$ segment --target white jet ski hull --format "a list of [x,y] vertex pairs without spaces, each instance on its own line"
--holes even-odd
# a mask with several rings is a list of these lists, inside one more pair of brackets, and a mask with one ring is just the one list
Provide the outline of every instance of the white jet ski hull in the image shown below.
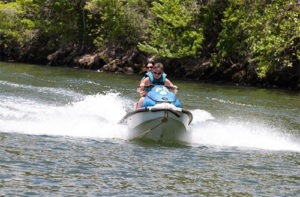
[[192,120],[192,114],[188,111],[181,108],[178,108],[171,104],[167,103],[161,103],[151,107],[139,109],[126,115],[121,122],[126,122],[130,130],[129,138],[130,140],[143,139],[149,139],[157,141],[180,141],[181,137],[186,131],[188,126]]

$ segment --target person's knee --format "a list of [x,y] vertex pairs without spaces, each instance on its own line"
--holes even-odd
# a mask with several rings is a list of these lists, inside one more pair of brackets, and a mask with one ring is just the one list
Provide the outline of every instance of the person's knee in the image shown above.
[[137,104],[136,102],[135,109],[139,109],[141,106],[143,102],[144,98],[145,97],[141,97],[138,102]]

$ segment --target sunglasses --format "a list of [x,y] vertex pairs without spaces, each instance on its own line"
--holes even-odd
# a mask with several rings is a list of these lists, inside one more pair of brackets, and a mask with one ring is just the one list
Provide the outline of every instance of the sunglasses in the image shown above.
[[152,67],[154,66],[148,66],[145,68],[150,69],[154,68]]
[[153,72],[153,74],[157,75],[161,75],[163,73],[159,72]]

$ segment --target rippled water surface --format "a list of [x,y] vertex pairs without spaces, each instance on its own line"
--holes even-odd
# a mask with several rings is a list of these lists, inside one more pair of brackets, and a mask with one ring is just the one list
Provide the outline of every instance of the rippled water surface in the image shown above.
[[300,93],[279,90],[271,90],[252,88],[215,85],[191,82],[173,81],[180,89],[178,95],[185,107],[193,113],[194,119],[181,144],[146,141],[128,142],[127,138],[129,131],[126,126],[117,123],[127,112],[131,111],[138,97],[135,89],[140,76],[130,76],[99,73],[92,71],[6,63],[0,63],[0,195],[7,196],[125,196],[278,196],[300,196]]

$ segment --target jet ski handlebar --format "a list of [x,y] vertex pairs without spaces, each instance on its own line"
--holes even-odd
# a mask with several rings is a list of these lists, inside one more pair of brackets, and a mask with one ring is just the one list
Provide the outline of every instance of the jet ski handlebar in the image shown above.
[[[167,86],[165,85],[163,86],[170,90],[172,90],[177,89],[178,91],[178,87],[176,86]],[[156,85],[151,85],[145,86],[141,85],[143,86],[138,85],[137,87],[139,88],[143,87],[144,88],[152,88]]]
[[177,89],[178,91],[178,87],[176,86],[164,86],[167,88],[171,90]]

